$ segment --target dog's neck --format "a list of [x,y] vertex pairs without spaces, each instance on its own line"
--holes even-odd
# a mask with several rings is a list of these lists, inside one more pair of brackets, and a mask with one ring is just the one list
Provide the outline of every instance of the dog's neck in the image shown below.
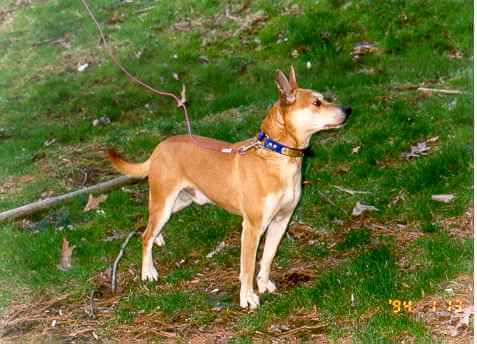
[[299,131],[288,123],[285,118],[285,114],[279,103],[275,103],[268,112],[260,127],[262,131],[266,133],[270,138],[278,142],[291,148],[300,149],[304,149],[308,147],[311,135],[300,135]]

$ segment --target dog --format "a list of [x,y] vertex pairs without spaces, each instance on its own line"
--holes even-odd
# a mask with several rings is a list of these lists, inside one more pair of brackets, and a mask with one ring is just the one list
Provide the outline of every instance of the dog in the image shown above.
[[[307,148],[314,133],[343,126],[351,113],[351,108],[338,106],[324,99],[323,95],[313,90],[298,88],[294,69],[292,65],[288,77],[278,69],[275,82],[280,96],[269,110],[261,125],[257,140],[237,142],[232,144],[204,137],[181,135],[169,137],[160,143],[147,161],[137,164],[126,162],[113,149],[108,149],[108,154],[114,168],[128,176],[138,178],[149,178],[149,218],[147,227],[142,236],[142,267],[141,276],[143,281],[157,281],[158,273],[153,264],[152,249],[154,243],[161,247],[165,244],[161,231],[172,214],[194,203],[201,205],[212,203],[242,217],[240,272],[240,307],[254,309],[259,306],[259,297],[254,291],[256,253],[262,234],[267,232],[257,280],[258,293],[275,292],[276,286],[270,279],[270,271],[272,262],[301,194],[301,171],[303,150]],[[253,147],[242,154],[236,151],[253,141]],[[234,149],[233,154],[225,154],[223,148]],[[205,146],[218,149],[206,149]]]

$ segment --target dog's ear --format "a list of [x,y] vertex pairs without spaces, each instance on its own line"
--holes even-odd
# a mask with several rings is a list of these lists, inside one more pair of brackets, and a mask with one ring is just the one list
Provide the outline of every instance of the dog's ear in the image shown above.
[[[297,88],[293,89],[285,75],[281,70],[277,70],[276,81],[277,87],[280,94],[280,98],[281,102],[287,105],[289,105],[295,102],[296,98],[296,89]],[[296,85],[296,80],[295,83]]]
[[290,86],[293,92],[297,92],[296,91],[298,87],[297,83],[296,78],[294,67],[292,64],[290,67],[289,78],[288,78]]

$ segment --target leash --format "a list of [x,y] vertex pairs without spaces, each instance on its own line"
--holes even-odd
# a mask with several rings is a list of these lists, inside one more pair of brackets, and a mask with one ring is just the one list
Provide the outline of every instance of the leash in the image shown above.
[[96,27],[105,48],[113,63],[131,80],[135,83],[143,87],[149,91],[159,96],[171,97],[175,102],[177,107],[183,109],[186,128],[190,139],[194,141],[195,144],[203,148],[228,154],[235,153],[244,154],[249,150],[258,146],[261,143],[257,140],[253,143],[249,145],[244,145],[238,148],[231,147],[223,148],[219,148],[199,141],[192,134],[191,126],[186,104],[186,87],[183,85],[180,98],[172,92],[161,91],[156,89],[150,85],[140,80],[130,73],[118,60],[113,53],[113,49],[109,46],[101,26],[94,15],[86,0],[80,0]]

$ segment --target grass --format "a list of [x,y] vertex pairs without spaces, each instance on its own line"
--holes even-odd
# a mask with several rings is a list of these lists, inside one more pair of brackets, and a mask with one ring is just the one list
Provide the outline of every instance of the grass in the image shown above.
[[[94,9],[121,61],[135,75],[158,88],[178,92],[186,84],[193,132],[233,142],[253,136],[276,94],[273,78],[276,69],[295,65],[299,84],[336,97],[339,103],[353,106],[353,115],[345,129],[315,134],[303,168],[303,196],[292,220],[311,226],[312,232],[301,238],[286,236],[279,249],[274,270],[282,286],[291,271],[311,264],[314,278],[262,298],[262,307],[251,315],[237,308],[240,219],[214,207],[193,206],[172,217],[165,230],[166,247],[154,253],[162,279],[155,285],[144,285],[136,280],[140,266],[140,244],[133,239],[121,264],[123,289],[104,335],[109,335],[147,315],[169,324],[185,323],[191,328],[213,328],[214,324],[228,320],[237,341],[250,339],[256,331],[266,331],[274,321],[290,319],[316,304],[321,318],[331,323],[324,335],[337,342],[348,335],[358,342],[393,342],[407,334],[422,342],[433,341],[429,327],[407,315],[395,316],[389,312],[388,297],[416,299],[436,291],[437,285],[462,273],[472,274],[472,240],[448,236],[440,221],[463,214],[471,203],[473,163],[472,158],[472,4],[467,1],[403,1],[383,2],[326,0],[322,1],[254,1],[242,13],[234,14],[242,5],[240,1],[186,0],[171,2],[137,0],[133,2],[95,0]],[[4,53],[0,60],[0,210],[12,208],[51,194],[57,194],[110,178],[114,175],[101,149],[111,144],[132,160],[144,160],[162,138],[185,132],[182,115],[170,101],[156,97],[131,84],[111,63],[98,45],[97,32],[78,1],[68,0],[26,3],[0,0],[0,48]],[[14,300],[72,291],[79,300],[97,286],[93,278],[112,264],[122,240],[105,241],[109,236],[145,226],[147,219],[147,186],[140,184],[112,191],[98,211],[83,213],[86,197],[80,197],[68,205],[30,216],[28,231],[20,221],[0,225],[0,308],[8,310]],[[371,224],[400,224],[407,229],[419,228],[420,238],[396,242],[395,237],[377,234]],[[60,242],[64,236],[75,246],[72,271],[64,273],[57,270]],[[408,160],[401,155],[412,146],[438,135],[428,155]],[[461,95],[426,95],[404,86],[417,85],[463,90]],[[364,40],[374,43],[380,49],[353,62],[351,55],[355,43]],[[354,220],[350,212],[357,201],[376,206],[379,210]],[[252,14],[258,14],[267,18],[235,34]],[[432,202],[432,194],[455,194],[453,203]],[[203,257],[224,240],[227,248],[209,260]],[[335,185],[370,193],[349,195],[338,190]],[[92,121],[105,115],[112,123],[94,127]],[[401,255],[410,258],[407,268],[400,265]],[[78,64],[90,63],[85,72],[77,72]],[[239,22],[224,16],[227,7]],[[233,269],[235,280],[226,278]],[[351,293],[357,304],[351,306]]]

